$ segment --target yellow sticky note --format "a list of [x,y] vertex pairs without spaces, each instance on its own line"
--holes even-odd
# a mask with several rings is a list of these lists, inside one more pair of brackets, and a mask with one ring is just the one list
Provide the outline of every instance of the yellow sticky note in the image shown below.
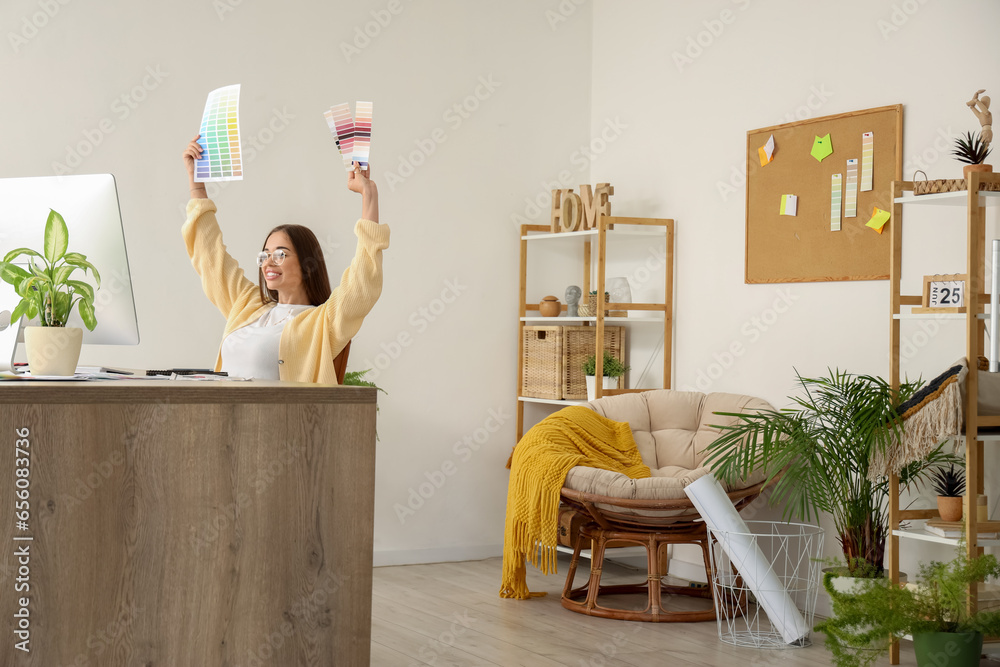
[[882,210],[877,207],[874,207],[872,217],[866,224],[866,226],[871,227],[880,234],[883,232],[883,228],[890,218],[890,214],[888,211]]
[[832,140],[829,133],[823,137],[815,136],[813,146],[811,150],[811,154],[816,160],[821,162],[824,159],[833,153]]
[[758,148],[758,154],[761,166],[765,166],[773,160],[773,155],[775,147],[774,137],[771,135],[765,145]]

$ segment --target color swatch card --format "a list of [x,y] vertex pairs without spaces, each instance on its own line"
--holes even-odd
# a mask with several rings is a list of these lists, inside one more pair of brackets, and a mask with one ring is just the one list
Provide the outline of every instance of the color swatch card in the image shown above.
[[847,175],[844,205],[844,217],[857,217],[858,177],[858,159],[849,159],[847,162]]
[[873,132],[865,132],[862,136],[862,151],[861,174],[861,191],[872,191],[873,187],[873,161],[874,149]]
[[781,196],[779,212],[779,215],[796,216],[797,210],[797,196],[793,194],[787,194]]
[[344,161],[347,170],[352,171],[352,164],[354,136],[354,120],[347,103],[342,103],[332,107],[324,113],[329,129],[336,139],[336,143]]
[[372,124],[373,106],[372,102],[357,101],[354,124],[355,128],[354,159],[363,169],[367,169],[369,165],[370,148]]
[[343,103],[334,106],[324,113],[329,129],[336,139],[336,143],[340,152],[347,171],[353,171],[352,163],[356,162],[363,168],[367,169],[369,165],[370,147],[372,124],[373,103],[358,101],[356,105],[356,118],[350,114],[349,104]]
[[203,182],[242,180],[242,162],[240,146],[239,119],[239,107],[240,85],[236,84],[214,90],[209,94],[204,110],[198,142],[202,148],[202,158],[195,162],[195,182]]
[[841,231],[841,214],[842,192],[842,174],[833,174],[831,181],[831,231]]

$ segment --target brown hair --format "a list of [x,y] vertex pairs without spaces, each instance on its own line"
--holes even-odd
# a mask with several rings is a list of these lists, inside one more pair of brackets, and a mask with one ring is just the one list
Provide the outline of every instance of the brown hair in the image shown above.
[[[307,296],[312,306],[318,306],[327,301],[331,294],[330,282],[322,249],[315,234],[305,226],[293,224],[283,224],[277,226],[270,231],[265,239],[264,247],[271,235],[277,232],[283,232],[289,237],[300,266]],[[267,289],[262,268],[258,269],[258,281],[261,299],[265,304],[278,300],[278,291]]]

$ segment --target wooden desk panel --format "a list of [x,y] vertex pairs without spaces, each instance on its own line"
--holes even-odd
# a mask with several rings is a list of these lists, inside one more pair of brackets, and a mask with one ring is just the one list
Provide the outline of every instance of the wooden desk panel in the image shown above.
[[[126,382],[96,384],[0,386],[0,610],[3,629],[0,665],[59,667],[66,665],[296,665],[363,665],[369,663],[375,430],[375,389],[361,388]],[[27,532],[15,528],[15,428],[30,427],[30,518]],[[16,649],[18,597],[29,596],[30,654]],[[15,548],[30,548],[30,592],[15,592],[19,567]],[[34,541],[14,541],[29,534]]]

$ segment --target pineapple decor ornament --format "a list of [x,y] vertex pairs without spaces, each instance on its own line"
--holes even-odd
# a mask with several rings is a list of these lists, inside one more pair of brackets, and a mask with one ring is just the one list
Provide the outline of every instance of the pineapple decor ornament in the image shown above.
[[948,468],[938,468],[931,474],[931,484],[938,497],[937,501],[939,514],[944,521],[959,521],[962,517],[962,503],[966,488],[966,480],[964,468],[952,465]]

